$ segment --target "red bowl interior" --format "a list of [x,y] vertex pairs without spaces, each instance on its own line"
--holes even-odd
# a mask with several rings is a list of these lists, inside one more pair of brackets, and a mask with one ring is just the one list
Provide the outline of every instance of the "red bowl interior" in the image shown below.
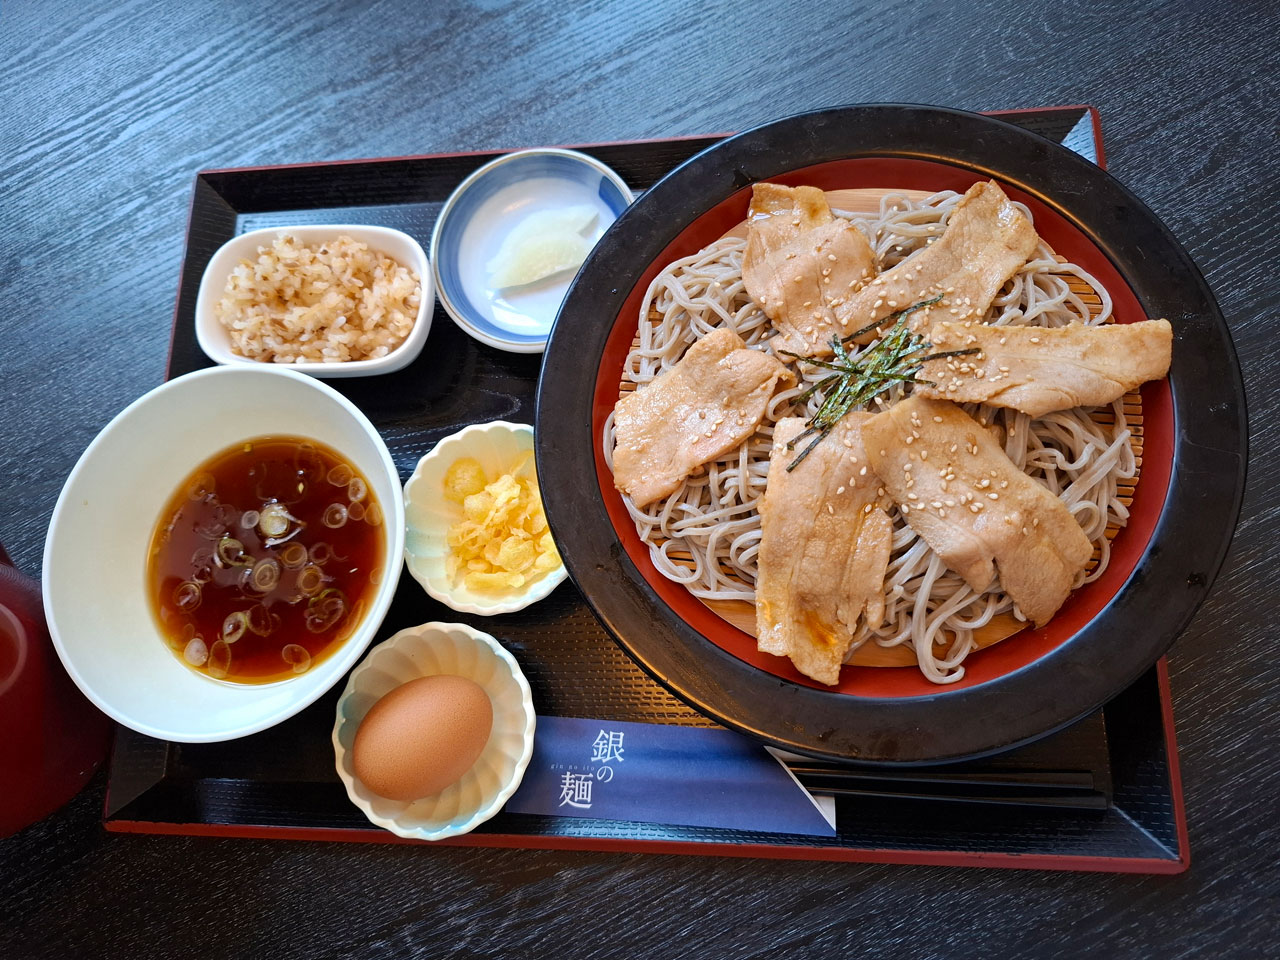
[[[755,638],[723,620],[680,585],[656,571],[616,489],[598,443],[594,446],[597,479],[612,525],[633,563],[667,606],[705,638],[745,662],[794,683],[865,697],[902,697],[931,695],[988,682],[1021,668],[1063,644],[1094,617],[1118,591],[1133,570],[1153,532],[1168,490],[1173,438],[1173,411],[1167,378],[1142,387],[1144,438],[1142,467],[1127,526],[1113,539],[1110,563],[1102,577],[1074,592],[1049,624],[1040,629],[1027,630],[967,657],[965,678],[944,688],[929,682],[916,667],[843,669],[838,687],[828,688],[798,673],[787,659],[758,652]],[[616,317],[601,360],[593,400],[593,436],[599,437],[617,399],[621,373],[635,333],[641,304],[650,283],[666,264],[700,250],[746,219],[751,190],[747,186],[690,223],[645,270]],[[825,163],[793,171],[772,181],[794,186],[811,185],[825,189],[864,188],[966,191],[978,178],[971,171],[932,161],[891,158],[862,158]],[[1106,256],[1069,221],[1031,195],[1002,183],[1007,195],[1030,208],[1038,232],[1056,252],[1089,271],[1112,295],[1116,323],[1147,319],[1131,289]]]

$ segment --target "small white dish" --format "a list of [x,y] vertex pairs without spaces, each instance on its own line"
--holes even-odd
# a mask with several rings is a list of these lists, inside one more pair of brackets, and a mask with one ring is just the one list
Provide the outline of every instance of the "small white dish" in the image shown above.
[[457,611],[488,616],[518,611],[549,595],[567,576],[563,563],[517,590],[499,594],[481,594],[451,583],[444,564],[449,550],[446,538],[449,526],[462,518],[462,508],[443,496],[443,477],[449,466],[461,457],[473,457],[480,463],[491,480],[510,470],[522,454],[532,453],[534,435],[532,426],[501,421],[494,422],[472,425],[443,439],[421,459],[404,488],[406,528],[405,557],[409,571],[429,595]]
[[[375,635],[393,598],[400,575],[404,532],[402,492],[396,467],[376,428],[353,403],[326,384],[292,371],[264,365],[207,368],[169,381],[129,405],[98,434],[73,468],[54,509],[45,544],[42,589],[46,617],[54,646],[72,679],[95,705],[121,724],[153,738],[184,742],[220,742],[258,732],[294,715],[330,689],[349,670]],[[161,635],[148,594],[147,559],[153,527],[170,496],[204,460],[243,440],[269,435],[306,437],[324,443],[346,457],[365,476],[386,517],[382,525],[386,571],[363,620],[347,640],[304,673],[275,684],[222,683],[181,664]]]
[[576,272],[568,270],[520,287],[496,289],[490,281],[489,265],[510,233],[529,215],[584,205],[595,207],[597,217],[584,235],[594,244],[633,200],[632,192],[617,174],[602,162],[576,151],[548,148],[519,151],[496,158],[469,175],[446,201],[433,230],[430,247],[436,287],[445,310],[462,329],[482,343],[510,352],[539,353],[544,349],[552,325]]
[[394,228],[362,225],[320,225],[316,226],[274,227],[249,231],[226,242],[214,253],[203,273],[196,301],[195,320],[197,340],[204,353],[218,364],[264,365],[264,361],[247,358],[233,352],[229,332],[217,319],[215,309],[225,290],[227,281],[236,265],[243,259],[254,260],[260,247],[269,247],[278,235],[288,234],[302,244],[316,245],[345,235],[391,257],[417,274],[421,288],[419,311],[408,337],[386,356],[374,359],[345,361],[329,363],[301,362],[267,365],[292,369],[321,378],[353,377],[388,373],[404,368],[420,354],[430,329],[435,300],[434,277],[425,251],[413,237]]
[[[407,839],[436,840],[467,833],[496,814],[518,788],[531,757],[536,726],[531,690],[515,659],[493,637],[463,624],[433,622],[401,631],[373,649],[351,675],[337,706],[332,738],[337,772],[345,785],[349,798],[373,823]],[[494,712],[490,737],[474,766],[457,782],[435,796],[407,803],[389,800],[370,792],[354,774],[351,751],[359,725],[375,703],[394,689],[416,678],[452,674],[470,679],[486,690]]]

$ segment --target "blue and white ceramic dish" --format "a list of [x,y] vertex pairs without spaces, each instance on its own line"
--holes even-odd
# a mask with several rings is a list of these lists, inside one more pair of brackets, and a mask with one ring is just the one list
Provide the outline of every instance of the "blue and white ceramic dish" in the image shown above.
[[546,211],[559,211],[588,204],[598,213],[585,235],[593,244],[633,200],[632,192],[615,172],[596,159],[571,150],[545,148],[521,151],[501,156],[476,170],[458,186],[441,211],[431,238],[430,254],[438,295],[447,312],[462,329],[483,343],[511,352],[540,353],[575,272],[570,269],[519,287],[495,288],[490,266],[510,233],[527,217]]

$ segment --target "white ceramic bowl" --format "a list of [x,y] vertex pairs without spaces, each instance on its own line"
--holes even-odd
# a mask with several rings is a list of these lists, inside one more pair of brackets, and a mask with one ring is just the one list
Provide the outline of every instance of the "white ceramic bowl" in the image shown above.
[[[535,716],[530,688],[515,659],[493,637],[462,624],[434,622],[404,630],[374,648],[350,677],[337,706],[333,738],[337,771],[352,802],[374,823],[402,837],[435,840],[466,833],[496,814],[519,786],[533,750]],[[437,795],[409,803],[389,800],[370,792],[355,776],[350,753],[357,729],[372,706],[393,689],[416,678],[453,674],[473,680],[487,692],[494,712],[491,736],[474,766],[461,779]]]
[[255,259],[259,247],[269,247],[279,234],[290,234],[300,243],[314,245],[345,235],[369,245],[371,249],[388,255],[417,274],[421,287],[419,311],[409,336],[395,349],[382,358],[328,363],[271,364],[326,378],[362,376],[387,373],[402,369],[420,354],[430,329],[435,300],[433,275],[425,251],[415,239],[402,231],[385,227],[358,225],[320,225],[282,228],[273,227],[249,231],[226,242],[213,255],[203,273],[196,301],[195,322],[198,343],[206,355],[219,364],[257,365],[263,363],[232,353],[229,332],[216,318],[215,307],[222,296],[228,279],[237,263],[243,259]]
[[446,571],[445,560],[449,552],[446,536],[449,526],[462,518],[461,506],[445,499],[443,495],[443,478],[448,467],[460,457],[474,457],[492,480],[509,470],[523,453],[533,454],[533,426],[499,421],[488,423],[472,425],[443,439],[421,459],[404,488],[406,525],[405,556],[408,569],[429,595],[457,611],[489,616],[518,611],[549,595],[567,576],[563,563],[519,589],[497,594],[476,593],[459,584],[452,584]]
[[501,289],[491,285],[489,265],[512,230],[530,214],[588,205],[596,210],[596,220],[585,236],[594,243],[633,200],[631,191],[617,173],[598,160],[580,152],[554,148],[541,148],[508,153],[487,163],[468,176],[449,197],[437,218],[430,245],[436,288],[446,312],[467,333],[484,344],[512,352],[541,353],[575,272],[569,270],[519,288]]
[[[55,506],[45,545],[42,586],[45,610],[54,645],[70,675],[90,700],[118,722],[154,738],[185,742],[223,741],[257,732],[292,716],[323,694],[346,673],[373,638],[396,591],[403,548],[403,502],[397,471],[377,430],[351,402],[320,381],[268,365],[208,368],[173,380],[149,392],[115,417],[88,447],[72,471]],[[344,644],[303,674],[271,685],[220,682],[190,669],[175,657],[160,634],[147,594],[146,571],[150,536],[166,500],[202,461],[239,441],[269,435],[292,435],[316,439],[342,454],[363,473],[382,507],[386,572],[364,620]]]

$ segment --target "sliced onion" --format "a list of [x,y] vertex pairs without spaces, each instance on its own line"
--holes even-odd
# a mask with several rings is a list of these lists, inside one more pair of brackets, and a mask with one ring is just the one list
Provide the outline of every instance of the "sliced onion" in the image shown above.
[[175,588],[172,595],[174,604],[180,611],[188,613],[192,612],[198,608],[202,601],[202,592],[201,587],[198,583],[191,581],[184,581]]
[[190,479],[187,489],[187,497],[193,501],[201,501],[216,490],[216,481],[212,474],[207,472],[200,472]]
[[307,629],[314,633],[321,633],[330,629],[339,622],[346,610],[346,601],[341,591],[331,588],[316,596],[309,602],[305,620]]
[[277,538],[267,538],[264,543],[266,547],[273,548],[291,540],[302,531],[302,526],[296,526],[287,535]]
[[193,666],[199,667],[205,664],[209,656],[209,650],[203,638],[195,635],[186,645],[183,651],[184,660]]
[[382,523],[383,515],[382,511],[377,503],[372,503],[367,506],[365,513],[365,521],[372,526],[378,526]]
[[226,524],[221,522],[215,518],[211,517],[193,525],[193,531],[204,540],[217,541],[225,535],[227,530]]
[[194,552],[191,559],[192,569],[190,580],[198,584],[208,583],[212,578],[213,574],[214,552],[213,548],[202,546]]
[[360,502],[353,502],[348,507],[348,519],[357,522],[364,519],[366,511],[364,503]]
[[258,561],[253,568],[249,583],[252,589],[262,593],[268,593],[276,587],[280,579],[281,565],[276,559],[266,558]]
[[215,557],[220,565],[225,567],[250,565],[255,561],[245,553],[242,542],[229,536],[224,536],[217,544]]
[[313,545],[310,550],[310,559],[316,564],[322,566],[334,556],[332,549],[327,543],[322,541]]
[[371,585],[380,585],[383,577],[383,569],[380,565],[372,569],[369,574],[369,581]]
[[260,513],[255,510],[249,510],[242,514],[239,522],[241,527],[248,529],[252,529],[258,525],[260,517]]
[[367,486],[362,478],[355,477],[349,482],[347,490],[349,500],[354,503],[363,500],[367,494]]
[[308,563],[299,572],[296,584],[298,591],[304,596],[311,597],[320,592],[324,582],[324,577],[320,567],[312,563]]
[[248,617],[244,611],[235,611],[226,617],[222,626],[220,639],[227,644],[233,644],[243,636],[248,627]]
[[250,608],[246,613],[248,629],[259,636],[269,636],[279,624],[279,618],[270,612],[264,604],[260,603]]
[[296,521],[283,503],[273,502],[265,505],[259,513],[258,527],[259,531],[264,537],[277,538],[284,536],[289,530],[291,521]]
[[307,671],[311,664],[311,656],[305,647],[297,644],[287,644],[281,650],[281,658],[292,667],[292,671],[297,675]]
[[329,470],[327,474],[327,479],[330,484],[343,487],[347,486],[354,477],[354,473],[351,467],[346,464],[338,464]]
[[296,569],[306,562],[308,555],[306,547],[299,543],[294,542],[287,545],[279,554],[279,559],[286,569]]
[[333,503],[326,508],[322,518],[324,525],[331,528],[341,528],[347,521],[347,509],[342,503]]
[[206,668],[210,675],[219,679],[225,678],[228,674],[231,660],[231,649],[228,643],[221,641],[216,641],[209,650]]

